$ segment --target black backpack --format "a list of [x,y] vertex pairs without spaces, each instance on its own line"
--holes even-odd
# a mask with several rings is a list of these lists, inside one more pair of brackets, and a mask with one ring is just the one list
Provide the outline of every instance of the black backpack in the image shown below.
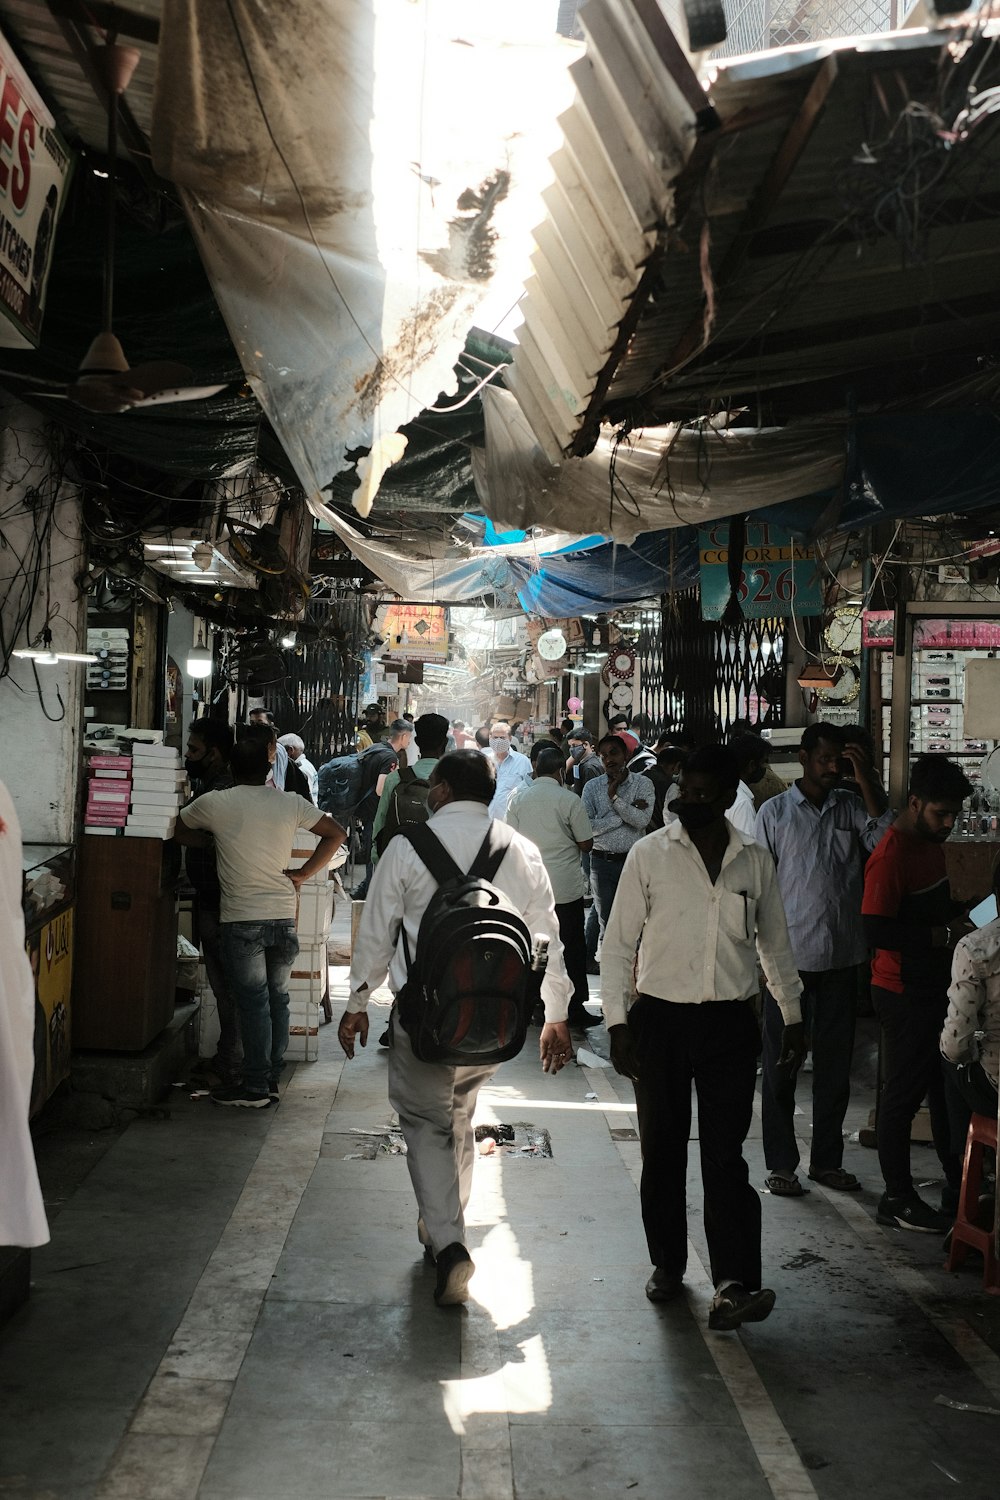
[[381,857],[389,840],[405,825],[418,825],[426,822],[429,815],[427,801],[430,788],[429,781],[417,776],[412,767],[400,766],[398,772],[399,779],[390,796],[385,821],[376,838],[377,852]]
[[365,752],[345,755],[329,761],[318,772],[318,804],[320,809],[343,823],[358,812],[368,801],[382,772],[390,770],[396,763],[395,753],[386,745],[378,744],[370,747]]
[[510,841],[510,830],[493,821],[467,874],[462,872],[427,824],[405,825],[397,833],[407,839],[438,884],[420,922],[415,959],[411,958],[404,928],[403,941],[408,978],[397,998],[398,1018],[407,1033],[415,1056],[421,1061],[471,1065],[496,1064],[518,1055],[525,1041],[532,1007],[528,983],[533,941],[523,918],[506,896],[492,884]]

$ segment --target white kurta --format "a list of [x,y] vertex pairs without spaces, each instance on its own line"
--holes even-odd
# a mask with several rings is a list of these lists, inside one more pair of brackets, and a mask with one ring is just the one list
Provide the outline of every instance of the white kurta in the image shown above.
[[33,1072],[34,987],[30,964],[25,951],[25,933],[22,909],[22,849],[20,829],[13,803],[4,784],[0,781],[0,1245],[31,1247],[47,1243],[50,1237],[39,1184],[28,1122],[29,1104]]

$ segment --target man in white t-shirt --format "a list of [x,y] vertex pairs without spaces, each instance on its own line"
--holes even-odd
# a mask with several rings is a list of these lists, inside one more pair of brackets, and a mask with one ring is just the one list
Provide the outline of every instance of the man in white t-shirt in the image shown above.
[[[214,1103],[245,1108],[265,1108],[278,1098],[278,1082],[288,1038],[289,1016],[288,981],[298,949],[295,925],[298,886],[327,865],[346,836],[343,827],[299,794],[280,793],[265,784],[270,768],[267,745],[247,738],[235,744],[230,760],[235,786],[223,791],[208,792],[180,812],[175,838],[182,844],[204,846],[214,837],[221,895],[220,940],[239,1011],[244,1054],[242,1083],[212,1091]],[[320,836],[316,850],[299,870],[288,869],[296,832],[300,826]]]

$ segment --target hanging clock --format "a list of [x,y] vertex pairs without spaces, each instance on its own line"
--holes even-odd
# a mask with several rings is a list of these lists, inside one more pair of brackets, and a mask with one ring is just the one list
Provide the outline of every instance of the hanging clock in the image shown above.
[[619,681],[612,686],[610,694],[610,702],[618,710],[626,710],[631,708],[632,700],[632,689],[627,683]]
[[845,606],[834,611],[832,618],[824,631],[824,639],[829,650],[837,655],[855,655],[860,652],[862,644],[862,617],[860,608],[856,606]]
[[608,662],[608,669],[611,675],[620,681],[629,679],[634,675],[635,665],[635,652],[627,648],[618,647],[611,651]]
[[560,629],[554,628],[543,633],[539,638],[537,644],[537,650],[540,656],[546,661],[552,662],[561,659],[567,653],[567,644],[566,637]]
[[821,701],[840,704],[852,703],[860,694],[860,676],[851,666],[845,666],[836,682],[828,686],[818,688],[818,696]]

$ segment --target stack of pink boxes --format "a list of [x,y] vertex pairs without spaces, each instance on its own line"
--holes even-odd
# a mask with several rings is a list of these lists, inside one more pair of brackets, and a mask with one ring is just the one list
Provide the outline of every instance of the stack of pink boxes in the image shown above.
[[94,835],[122,835],[126,824],[132,791],[132,761],[130,757],[116,753],[107,753],[104,749],[86,756],[87,790],[84,833]]

